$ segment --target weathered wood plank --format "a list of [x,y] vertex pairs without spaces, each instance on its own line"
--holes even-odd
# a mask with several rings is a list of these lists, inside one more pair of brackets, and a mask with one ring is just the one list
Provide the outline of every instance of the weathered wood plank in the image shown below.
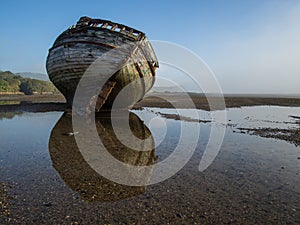
[[[72,104],[74,94],[79,81],[88,67],[98,58],[102,56],[111,49],[118,48],[118,54],[112,56],[108,59],[102,58],[104,64],[105,70],[113,71],[121,65],[121,69],[111,76],[110,80],[114,83],[113,87],[107,83],[98,98],[97,103],[97,111],[103,106],[110,108],[115,98],[122,89],[133,81],[137,81],[129,97],[136,101],[140,100],[146,92],[150,90],[154,83],[155,70],[158,65],[157,59],[153,50],[148,40],[143,33],[139,31],[121,24],[114,23],[110,21],[102,20],[96,20],[85,17],[80,19],[76,26],[69,29],[64,32],[58,37],[49,51],[46,68],[50,79],[65,96],[69,104]],[[139,78],[148,78],[143,81]],[[104,92],[108,96],[102,96]],[[101,77],[101,70],[99,74]]]

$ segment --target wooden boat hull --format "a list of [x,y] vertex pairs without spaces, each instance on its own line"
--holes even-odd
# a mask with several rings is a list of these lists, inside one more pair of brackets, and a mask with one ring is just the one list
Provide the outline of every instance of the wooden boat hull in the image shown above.
[[[126,58],[121,57],[108,61],[105,69],[109,68],[113,69],[118,64],[122,63],[120,68],[109,79],[100,92],[97,98],[96,110],[103,108],[110,108],[119,92],[127,85],[134,81],[134,87],[129,97],[135,102],[141,99],[150,90],[154,83],[155,70],[158,66],[158,61],[150,43],[143,33],[123,25],[104,20],[91,19],[87,17],[82,17],[77,23],[77,25],[70,28],[64,32],[57,38],[49,52],[46,64],[47,71],[50,79],[65,97],[69,106],[72,105],[74,96],[79,82],[83,75],[93,62],[98,59],[111,50],[116,49],[120,49],[127,46],[135,46],[135,48],[129,49]],[[101,69],[99,73],[101,76]]]

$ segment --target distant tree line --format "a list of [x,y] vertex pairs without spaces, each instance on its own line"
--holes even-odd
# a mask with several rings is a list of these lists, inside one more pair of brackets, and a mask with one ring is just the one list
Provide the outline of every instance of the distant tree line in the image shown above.
[[20,112],[1,112],[0,115],[0,120],[5,119],[12,119],[13,117],[17,115],[20,116],[24,113]]
[[36,93],[41,94],[47,92],[55,93],[59,93],[59,92],[54,85],[50,82],[35,79],[27,78],[23,78],[23,77],[19,75],[15,75],[15,74],[9,71],[0,71],[0,92],[22,92],[27,95],[31,95]]

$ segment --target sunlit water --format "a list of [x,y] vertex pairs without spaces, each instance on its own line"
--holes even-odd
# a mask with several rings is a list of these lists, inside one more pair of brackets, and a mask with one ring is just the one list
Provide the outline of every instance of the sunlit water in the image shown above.
[[[208,169],[203,172],[198,172],[199,162],[207,145],[211,123],[201,123],[199,140],[193,156],[184,168],[166,181],[148,187],[134,188],[120,185],[103,178],[89,167],[80,154],[73,139],[65,133],[73,131],[70,127],[71,120],[59,112],[37,113],[0,113],[0,181],[11,186],[8,192],[11,223],[92,224],[90,223],[111,224],[157,224],[162,222],[174,224],[229,223],[299,223],[300,174],[300,149],[284,141],[264,138],[233,132],[237,127],[264,127],[295,128],[299,127],[291,116],[300,116],[300,108],[258,106],[231,109],[227,110],[228,125],[220,125],[227,127],[223,144],[218,155]],[[133,117],[131,123],[140,128],[135,132],[146,134],[150,132],[156,145],[155,155],[144,155],[138,163],[145,163],[147,158],[152,161],[157,157],[159,162],[168,157],[176,146],[181,134],[180,127],[182,123],[190,128],[190,132],[194,132],[196,127],[195,122],[185,122],[161,117],[158,112],[172,114],[177,112],[171,109],[148,108],[141,111],[133,111],[140,119]],[[102,119],[99,135],[104,141],[108,140],[115,145],[106,146],[119,146],[111,135],[107,122]],[[116,154],[130,164],[136,156],[134,152],[129,155],[121,153]],[[210,112],[198,110],[200,119],[211,120]],[[188,109],[181,112],[187,118],[192,114]]]

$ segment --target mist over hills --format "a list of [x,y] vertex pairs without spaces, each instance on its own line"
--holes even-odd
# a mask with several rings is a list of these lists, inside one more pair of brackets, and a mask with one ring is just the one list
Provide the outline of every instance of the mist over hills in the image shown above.
[[25,72],[19,72],[14,74],[22,76],[24,78],[28,78],[40,80],[46,81],[50,81],[48,77],[48,75],[41,73]]

